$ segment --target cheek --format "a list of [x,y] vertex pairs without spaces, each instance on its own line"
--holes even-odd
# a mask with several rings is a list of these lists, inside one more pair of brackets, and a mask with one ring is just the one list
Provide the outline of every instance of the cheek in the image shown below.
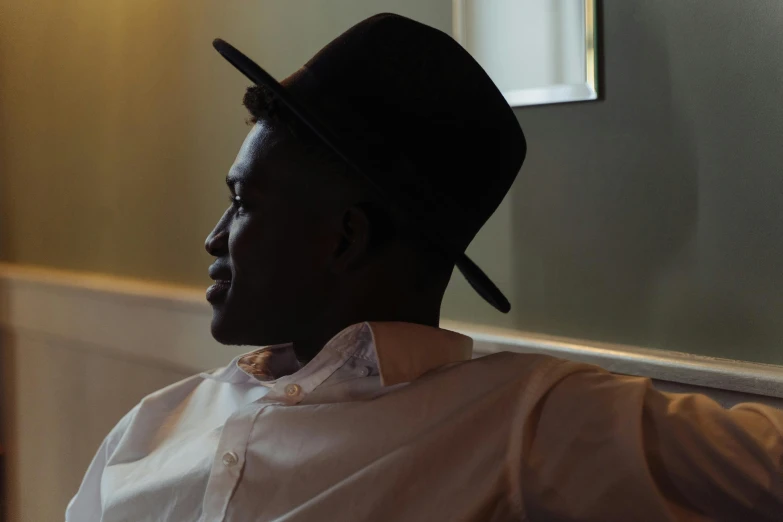
[[238,220],[232,225],[229,248],[234,274],[235,283],[245,287],[252,287],[258,290],[266,290],[283,286],[291,288],[307,285],[324,276],[328,271],[329,258],[333,250],[332,242],[326,222],[308,217],[279,215],[260,220],[249,215]]

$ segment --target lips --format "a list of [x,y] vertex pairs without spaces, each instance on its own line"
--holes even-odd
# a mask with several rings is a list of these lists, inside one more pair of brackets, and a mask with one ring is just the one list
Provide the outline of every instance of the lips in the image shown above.
[[215,304],[224,301],[231,286],[231,270],[227,267],[217,262],[209,267],[209,275],[215,282],[206,290],[206,298],[210,303]]
[[206,292],[206,298],[208,302],[215,304],[224,301],[230,288],[231,284],[231,280],[217,280],[214,284],[209,287]]

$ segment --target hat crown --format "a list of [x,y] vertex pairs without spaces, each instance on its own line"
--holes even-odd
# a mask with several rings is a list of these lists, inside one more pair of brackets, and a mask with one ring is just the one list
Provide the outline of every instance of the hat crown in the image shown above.
[[395,203],[412,212],[453,246],[464,249],[500,203],[512,184],[525,158],[526,146],[524,135],[512,110],[490,78],[473,57],[450,36],[436,29],[395,14],[378,14],[359,23],[328,44],[301,68],[282,83],[325,123],[367,172],[361,172]]

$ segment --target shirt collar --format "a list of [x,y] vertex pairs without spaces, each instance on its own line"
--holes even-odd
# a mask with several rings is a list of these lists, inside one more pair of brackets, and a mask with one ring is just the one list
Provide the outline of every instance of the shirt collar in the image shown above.
[[370,324],[374,342],[374,352],[378,363],[382,384],[386,386],[412,381],[429,371],[445,365],[471,359],[473,344],[472,338],[447,330],[412,323],[392,322],[376,322]]
[[445,365],[470,359],[472,355],[473,340],[469,337],[447,330],[412,323],[394,322],[372,322],[353,325],[343,330],[330,340],[313,360],[303,367],[296,359],[292,343],[265,347],[237,357],[226,367],[204,376],[215,380],[233,382],[238,378],[251,376],[261,384],[271,386],[280,378],[301,372],[310,374],[313,367],[331,366],[330,361],[342,362],[351,357],[362,359],[378,367],[382,385],[387,386],[412,381],[429,371]]

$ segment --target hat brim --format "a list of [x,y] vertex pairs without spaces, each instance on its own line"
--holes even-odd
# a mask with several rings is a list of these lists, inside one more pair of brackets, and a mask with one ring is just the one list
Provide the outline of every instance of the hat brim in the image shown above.
[[[301,123],[305,125],[344,161],[350,167],[361,175],[383,195],[383,192],[366,173],[367,167],[362,166],[359,159],[349,153],[349,148],[341,144],[339,137],[331,130],[329,126],[303,104],[287,89],[253,61],[230,44],[221,39],[214,39],[213,46],[225,59],[255,84],[264,86],[298,118]],[[507,313],[511,310],[510,303],[503,294],[482,270],[463,252],[448,252],[454,258],[455,264],[474,290],[485,300],[500,312]]]

